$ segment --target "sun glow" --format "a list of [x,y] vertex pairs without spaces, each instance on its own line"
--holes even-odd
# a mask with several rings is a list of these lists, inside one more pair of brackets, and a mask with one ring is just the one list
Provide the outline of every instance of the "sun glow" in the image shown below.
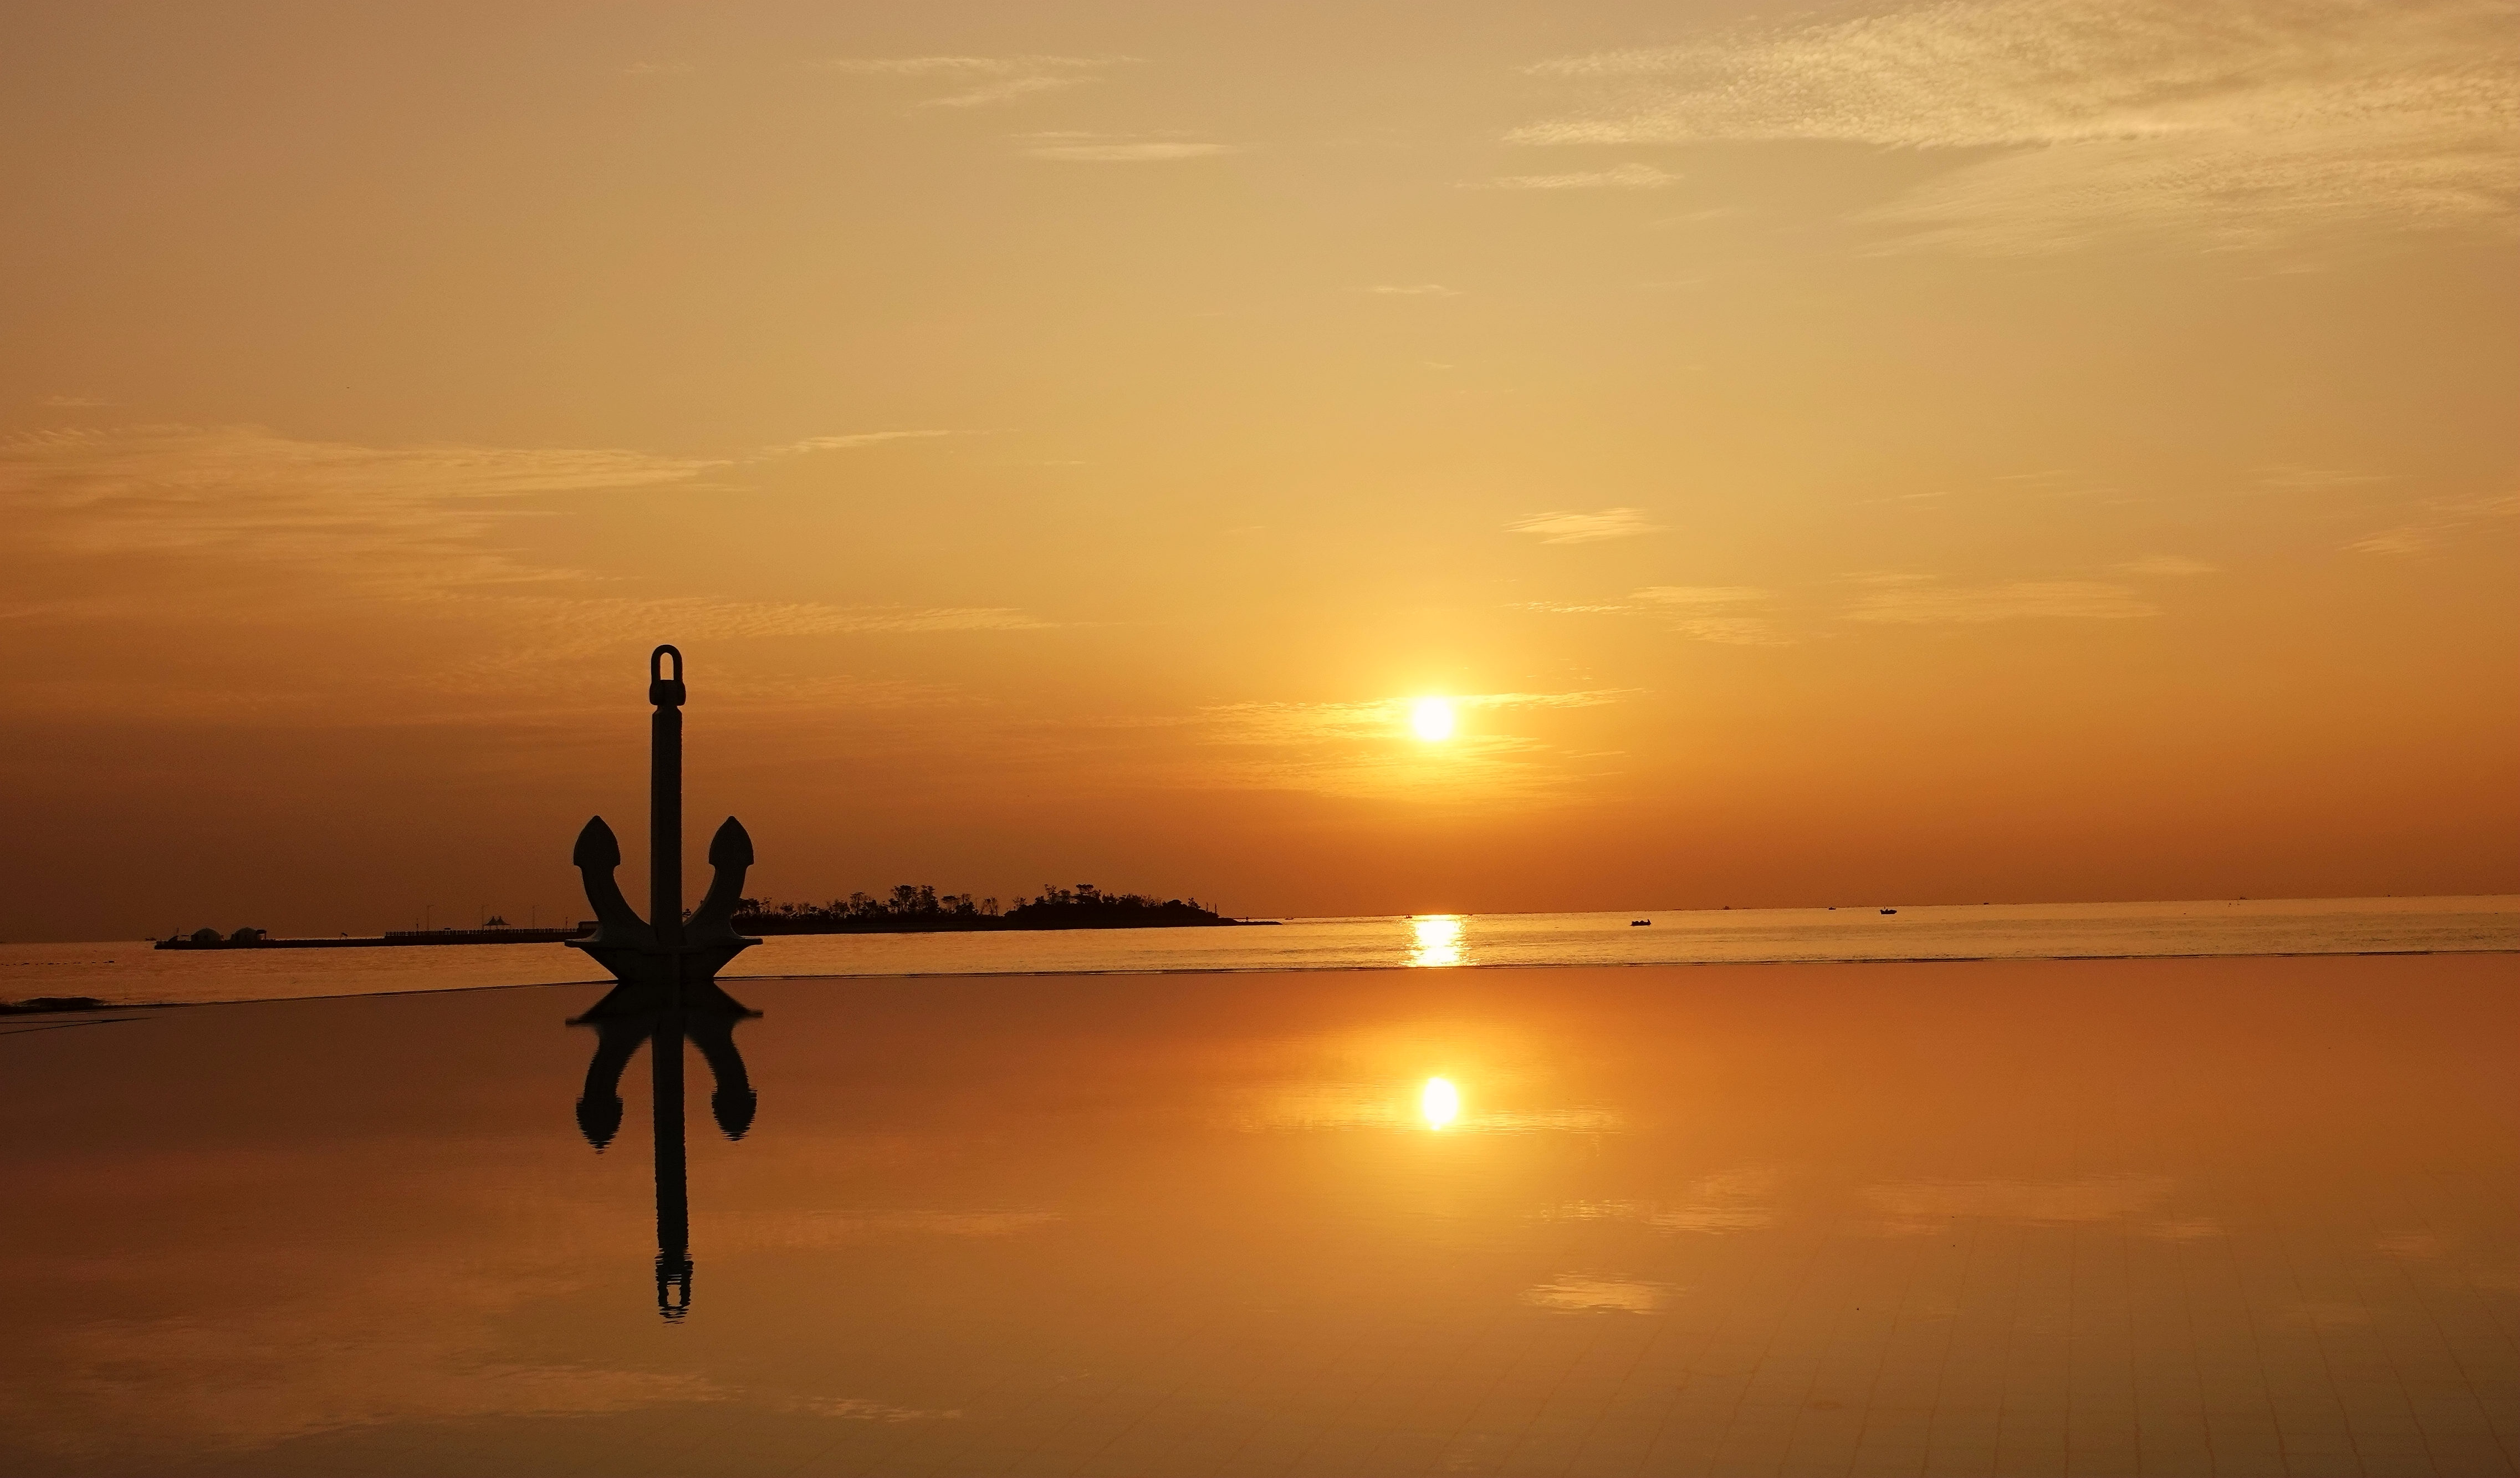
[[1421,1110],[1430,1130],[1442,1130],[1458,1117],[1460,1105],[1458,1090],[1447,1079],[1436,1077],[1427,1081],[1421,1094]]
[[1454,731],[1455,717],[1452,706],[1446,699],[1430,697],[1417,701],[1412,712],[1412,728],[1418,739],[1429,742],[1438,742],[1448,739]]
[[1413,941],[1407,962],[1412,967],[1449,967],[1463,964],[1462,945],[1462,919],[1455,915],[1438,915],[1412,918]]

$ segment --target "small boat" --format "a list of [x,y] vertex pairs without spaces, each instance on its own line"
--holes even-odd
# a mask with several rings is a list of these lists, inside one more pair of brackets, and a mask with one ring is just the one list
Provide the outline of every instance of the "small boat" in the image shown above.
[[1650,927],[1652,922],[1650,919],[1636,919],[1631,921],[1630,927]]
[[1887,915],[1895,914],[1898,910],[1892,907],[1883,907],[1878,910],[1880,914]]

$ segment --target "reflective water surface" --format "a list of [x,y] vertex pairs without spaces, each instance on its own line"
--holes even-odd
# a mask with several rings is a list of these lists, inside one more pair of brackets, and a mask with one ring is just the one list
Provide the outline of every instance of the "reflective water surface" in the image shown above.
[[2520,1098],[2509,1086],[2520,959],[2445,956],[755,982],[736,991],[762,1017],[565,1027],[597,991],[543,987],[0,1023],[10,1336],[0,1346],[0,1470],[11,1472],[1013,1472],[1040,1473],[2512,1472],[2520,1432]]
[[[1269,927],[772,937],[742,957],[729,979],[784,976],[1234,971],[1881,960],[2090,958],[2491,951],[2520,951],[2520,896],[1965,905],[1858,905],[1824,908],[1295,918]],[[581,953],[554,945],[311,950],[155,951],[142,943],[0,945],[0,999],[79,994],[118,1003],[249,1000],[584,981],[591,967]]]

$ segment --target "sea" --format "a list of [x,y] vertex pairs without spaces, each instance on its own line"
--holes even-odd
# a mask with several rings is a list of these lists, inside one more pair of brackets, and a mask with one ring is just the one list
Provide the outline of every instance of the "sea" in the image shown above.
[[[1142,974],[1786,963],[2424,954],[2520,951],[2520,896],[2018,904],[1870,904],[1822,908],[1396,915],[1285,919],[1255,927],[772,937],[736,959],[721,980]],[[146,941],[0,945],[0,1000],[86,995],[111,1005],[196,1004],[596,982],[604,977],[581,952],[554,944],[219,951],[158,951]]]

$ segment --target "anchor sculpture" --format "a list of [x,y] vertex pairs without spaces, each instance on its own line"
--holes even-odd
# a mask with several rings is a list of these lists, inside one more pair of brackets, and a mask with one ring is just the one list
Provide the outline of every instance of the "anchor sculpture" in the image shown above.
[[616,836],[600,815],[591,818],[576,840],[573,855],[598,921],[591,937],[564,942],[594,957],[620,983],[580,1020],[660,1009],[719,1010],[753,1015],[715,985],[714,975],[742,950],[761,942],[736,933],[731,923],[753,854],[750,838],[739,820],[730,815],[712,838],[708,854],[713,880],[700,904],[686,918],[682,904],[682,707],[687,697],[682,655],[672,645],[660,645],[651,655],[652,746],[650,912],[645,922],[632,910],[612,875],[622,859]]
[[712,1113],[729,1139],[740,1139],[751,1125],[758,1101],[732,1035],[737,1023],[760,1015],[731,997],[714,982],[717,970],[759,940],[737,935],[730,921],[753,856],[749,836],[732,815],[722,824],[711,843],[712,885],[687,919],[682,908],[681,840],[682,706],[687,696],[681,653],[665,644],[651,655],[652,751],[650,913],[645,922],[631,909],[613,876],[621,858],[617,839],[600,815],[588,821],[573,852],[599,924],[591,937],[564,942],[602,963],[618,983],[594,1007],[568,1024],[596,1028],[599,1039],[576,1109],[579,1129],[600,1153],[617,1132],[624,1115],[617,1082],[642,1043],[650,1046],[658,1254],[655,1267],[657,1313],[678,1321],[690,1309],[694,1265],[690,1252],[684,1122],[683,1048],[687,1038],[698,1046],[713,1075]]

